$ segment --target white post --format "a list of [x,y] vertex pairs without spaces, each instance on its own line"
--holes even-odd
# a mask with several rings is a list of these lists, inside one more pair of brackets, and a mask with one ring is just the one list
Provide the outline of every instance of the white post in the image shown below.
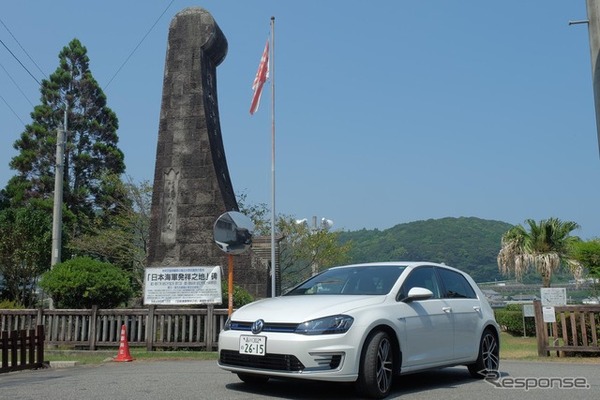
[[600,147],[600,64],[597,62],[600,55],[600,3],[596,0],[586,0],[586,4],[588,20],[589,41],[591,57],[593,93],[594,97],[595,107],[596,121],[598,141]]
[[271,297],[276,297],[276,270],[275,235],[275,155],[275,82],[274,53],[275,46],[274,35],[274,25],[275,17],[271,16],[271,51],[270,64],[271,86],[271,104],[272,122],[271,126],[272,148],[272,161],[271,165],[272,177],[272,187],[271,193],[272,197],[271,202],[272,203],[271,210]]
[[[52,240],[51,268],[61,261],[62,231],[62,215],[63,193],[64,161],[65,142],[67,126],[67,110],[65,103],[64,124],[63,128],[58,127],[57,132],[56,155],[54,196],[53,211]],[[49,308],[53,310],[54,306],[51,297],[49,303]]]

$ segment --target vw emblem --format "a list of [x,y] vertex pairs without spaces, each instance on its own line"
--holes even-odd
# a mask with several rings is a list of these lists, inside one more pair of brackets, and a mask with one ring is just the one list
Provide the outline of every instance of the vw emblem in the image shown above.
[[251,331],[253,334],[257,334],[261,332],[263,330],[264,326],[264,320],[260,319],[258,319],[253,323],[251,327]]

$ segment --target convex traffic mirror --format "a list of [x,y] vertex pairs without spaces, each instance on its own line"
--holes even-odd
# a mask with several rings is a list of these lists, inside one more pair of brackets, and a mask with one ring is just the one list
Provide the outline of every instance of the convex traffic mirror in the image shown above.
[[215,242],[219,248],[228,254],[235,255],[244,253],[251,247],[252,241],[252,235],[255,228],[253,223],[249,217],[237,211],[230,211],[221,215],[214,224],[213,234]]

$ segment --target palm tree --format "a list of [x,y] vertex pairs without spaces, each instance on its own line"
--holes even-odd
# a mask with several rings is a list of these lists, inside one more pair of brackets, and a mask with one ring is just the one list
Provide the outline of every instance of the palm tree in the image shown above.
[[556,218],[551,218],[547,220],[541,220],[538,225],[532,218],[525,221],[529,226],[529,232],[521,225],[512,228],[503,235],[501,242],[502,246],[497,258],[499,269],[504,276],[513,272],[518,281],[533,266],[542,277],[543,287],[550,287],[552,274],[562,266],[566,265],[575,277],[580,277],[582,270],[581,264],[569,256],[572,244],[580,240],[577,236],[570,236],[571,232],[580,227],[577,223],[570,221],[562,221]]

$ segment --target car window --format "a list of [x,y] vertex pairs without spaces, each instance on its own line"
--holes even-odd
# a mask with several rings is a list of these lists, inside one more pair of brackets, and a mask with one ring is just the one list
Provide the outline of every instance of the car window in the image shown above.
[[442,281],[444,289],[443,298],[476,298],[476,293],[463,275],[454,271],[439,267],[438,272]]
[[352,267],[331,269],[313,277],[302,283],[284,295],[312,295],[316,294],[337,295],[383,295],[388,293],[391,289],[404,269],[404,266],[368,266]]
[[414,287],[419,287],[429,289],[433,294],[433,298],[440,298],[440,293],[439,286],[434,268],[425,266],[427,267],[419,267],[410,272],[408,276],[405,280],[401,288],[398,298],[403,299],[407,297],[409,291]]

